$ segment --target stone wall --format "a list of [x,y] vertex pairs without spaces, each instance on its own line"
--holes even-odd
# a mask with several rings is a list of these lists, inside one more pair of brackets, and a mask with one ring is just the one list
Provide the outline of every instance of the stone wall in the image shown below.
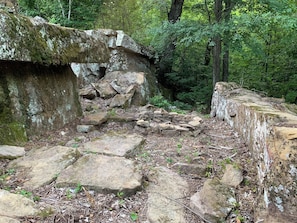
[[265,98],[251,91],[241,88],[233,83],[225,83],[221,82],[216,84],[213,95],[211,110],[211,116],[223,119],[228,123],[243,136],[250,148],[258,173],[259,188],[258,189],[259,198],[255,203],[255,209],[256,217],[259,221],[263,218],[266,223],[296,222],[297,204],[296,205],[297,184],[297,110],[296,106],[284,104],[281,99]]

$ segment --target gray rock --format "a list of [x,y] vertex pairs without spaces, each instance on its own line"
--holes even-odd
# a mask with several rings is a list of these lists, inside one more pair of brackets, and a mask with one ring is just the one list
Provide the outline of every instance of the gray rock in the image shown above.
[[16,219],[8,217],[0,216],[0,223],[20,223],[20,221]]
[[164,167],[157,167],[155,176],[150,176],[153,177],[151,181],[156,183],[150,183],[147,189],[148,193],[147,211],[147,215],[149,222],[154,223],[168,222],[173,223],[186,223],[185,217],[184,210],[183,206],[175,202],[176,201],[181,202],[181,200],[185,195],[188,191],[188,186],[187,182],[182,179],[179,175]]
[[107,99],[111,98],[117,94],[117,93],[112,86],[111,86],[109,82],[103,80],[102,79],[99,83],[95,84],[97,90],[101,98],[106,99]]
[[[74,29],[62,27],[44,22],[40,26],[40,22],[35,20],[30,21],[29,17],[21,16],[14,14],[14,15],[1,11],[1,24],[3,24],[0,28],[0,59],[5,60],[22,61],[47,64],[67,64],[71,62],[89,62],[100,63],[107,62],[109,58],[109,50],[105,42],[85,32]],[[14,27],[18,27],[18,35],[15,35]],[[32,45],[32,36],[34,36],[36,41]]]
[[118,107],[126,108],[130,107],[133,95],[134,94],[118,94],[113,97],[111,102],[110,105],[111,108]]
[[[11,193],[5,190],[0,190],[0,216],[4,216],[9,217],[20,217],[32,215],[36,215],[38,211],[33,201],[21,195]],[[14,222],[13,220],[9,219],[7,220],[10,220],[4,223],[10,222]],[[0,218],[0,223],[2,220],[3,223],[4,219],[1,220],[1,217]]]
[[25,148],[23,147],[14,146],[4,145],[0,145],[0,158],[5,158],[12,159],[20,157],[24,155],[25,155]]
[[23,177],[27,178],[28,180],[24,182],[23,187],[28,188],[31,190],[47,184],[53,181],[62,170],[76,161],[80,154],[75,148],[66,147],[62,146],[57,146],[49,148],[45,147],[38,149],[34,149],[27,153],[27,156],[19,158],[13,161],[9,164],[9,168],[15,168],[17,172],[21,172]]
[[138,120],[136,123],[137,125],[145,128],[148,128],[150,125],[149,121],[142,120]]
[[194,126],[192,127],[197,127],[201,124],[202,120],[200,117],[194,117],[193,120],[188,123],[188,124]]
[[96,98],[97,94],[96,90],[91,86],[87,86],[87,87],[80,89],[79,94],[81,97],[92,100],[95,98]]
[[190,200],[190,205],[193,210],[198,213],[204,218],[211,222],[218,222],[226,218],[232,209],[236,205],[236,201],[234,191],[226,185],[221,183],[218,179],[208,179],[204,184],[202,189],[198,192],[193,195]]
[[93,131],[95,129],[93,125],[77,125],[76,130],[77,128],[77,132],[82,133],[87,133]]
[[136,153],[138,149],[142,146],[145,141],[145,139],[141,136],[136,134],[132,134],[128,135],[126,134],[108,133],[98,138],[94,141],[91,141],[84,144],[83,149],[80,150],[86,152],[92,152],[101,154],[126,157],[131,156]]
[[235,187],[239,185],[242,182],[243,178],[242,171],[240,169],[236,168],[232,165],[227,163],[225,172],[221,180],[221,182],[227,185]]
[[113,157],[93,154],[89,154],[82,157],[75,163],[60,173],[55,184],[59,187],[66,187],[75,186],[79,183],[83,186],[96,191],[101,192],[112,192],[116,193],[120,191],[124,193],[125,196],[136,192],[141,186],[142,176],[137,172],[135,167],[133,161],[126,159],[122,157]]
[[98,112],[100,113],[96,113],[88,115],[81,120],[81,123],[85,125],[93,125],[97,126],[102,124],[103,123],[107,121],[108,117],[108,116],[107,112]]

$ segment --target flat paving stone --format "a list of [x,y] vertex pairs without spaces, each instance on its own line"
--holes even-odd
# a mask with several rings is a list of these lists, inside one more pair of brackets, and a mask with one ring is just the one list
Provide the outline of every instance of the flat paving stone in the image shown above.
[[18,174],[18,172],[22,174],[21,177],[27,179],[24,183],[23,187],[28,188],[31,190],[47,184],[51,183],[63,169],[70,165],[77,160],[80,155],[79,151],[74,148],[62,146],[57,146],[48,148],[46,147],[32,150],[25,156],[12,161],[9,165],[9,168],[14,168]]
[[186,181],[181,178],[178,174],[172,171],[165,167],[157,167],[155,176],[157,177],[152,180],[147,189],[148,193],[147,216],[150,223],[170,222],[171,223],[186,223],[184,210],[183,206],[175,202],[175,200],[182,203],[182,198],[185,197],[185,193],[188,193],[188,185]]
[[123,192],[124,196],[130,194],[134,193],[141,187],[142,179],[141,174],[137,171],[133,161],[122,157],[114,157],[102,155],[92,154],[88,154],[78,159],[78,161],[61,172],[56,181],[56,187],[75,187],[78,183],[87,188],[103,193],[112,193]]
[[135,134],[125,134],[109,133],[100,137],[93,141],[88,142],[84,144],[83,149],[80,149],[81,152],[91,152],[100,154],[117,156],[126,157],[133,156],[136,152],[138,148],[139,150],[145,141],[145,140],[142,136]]

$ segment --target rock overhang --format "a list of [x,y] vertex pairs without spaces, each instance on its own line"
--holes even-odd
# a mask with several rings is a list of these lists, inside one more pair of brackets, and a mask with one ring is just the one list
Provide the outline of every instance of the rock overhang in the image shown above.
[[45,22],[39,19],[29,18],[24,16],[11,14],[0,9],[0,60],[19,61],[38,63],[49,65],[49,64],[58,65],[68,64],[72,62],[83,63],[104,63],[108,62],[110,55],[108,46],[103,37],[94,36],[91,32],[76,29],[63,27]]

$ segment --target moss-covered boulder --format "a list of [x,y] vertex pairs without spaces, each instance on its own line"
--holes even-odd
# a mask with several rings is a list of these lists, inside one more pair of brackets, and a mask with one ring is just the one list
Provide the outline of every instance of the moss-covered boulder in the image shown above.
[[11,14],[0,9],[0,60],[6,60],[23,61],[46,64],[67,64],[71,62],[90,62],[102,63],[108,61],[110,55],[108,48],[103,38],[91,35],[87,32],[47,23],[39,19],[30,18],[23,16]]
[[99,33],[94,34],[88,31],[67,28],[48,23],[40,17],[30,18],[24,16],[11,14],[0,9],[0,144],[6,144],[13,145],[18,144],[27,140],[27,136],[39,135],[47,131],[57,129],[81,116],[82,114],[78,96],[77,81],[76,77],[71,69],[69,64],[73,62],[84,63],[104,63],[109,61],[110,53],[104,36]]

